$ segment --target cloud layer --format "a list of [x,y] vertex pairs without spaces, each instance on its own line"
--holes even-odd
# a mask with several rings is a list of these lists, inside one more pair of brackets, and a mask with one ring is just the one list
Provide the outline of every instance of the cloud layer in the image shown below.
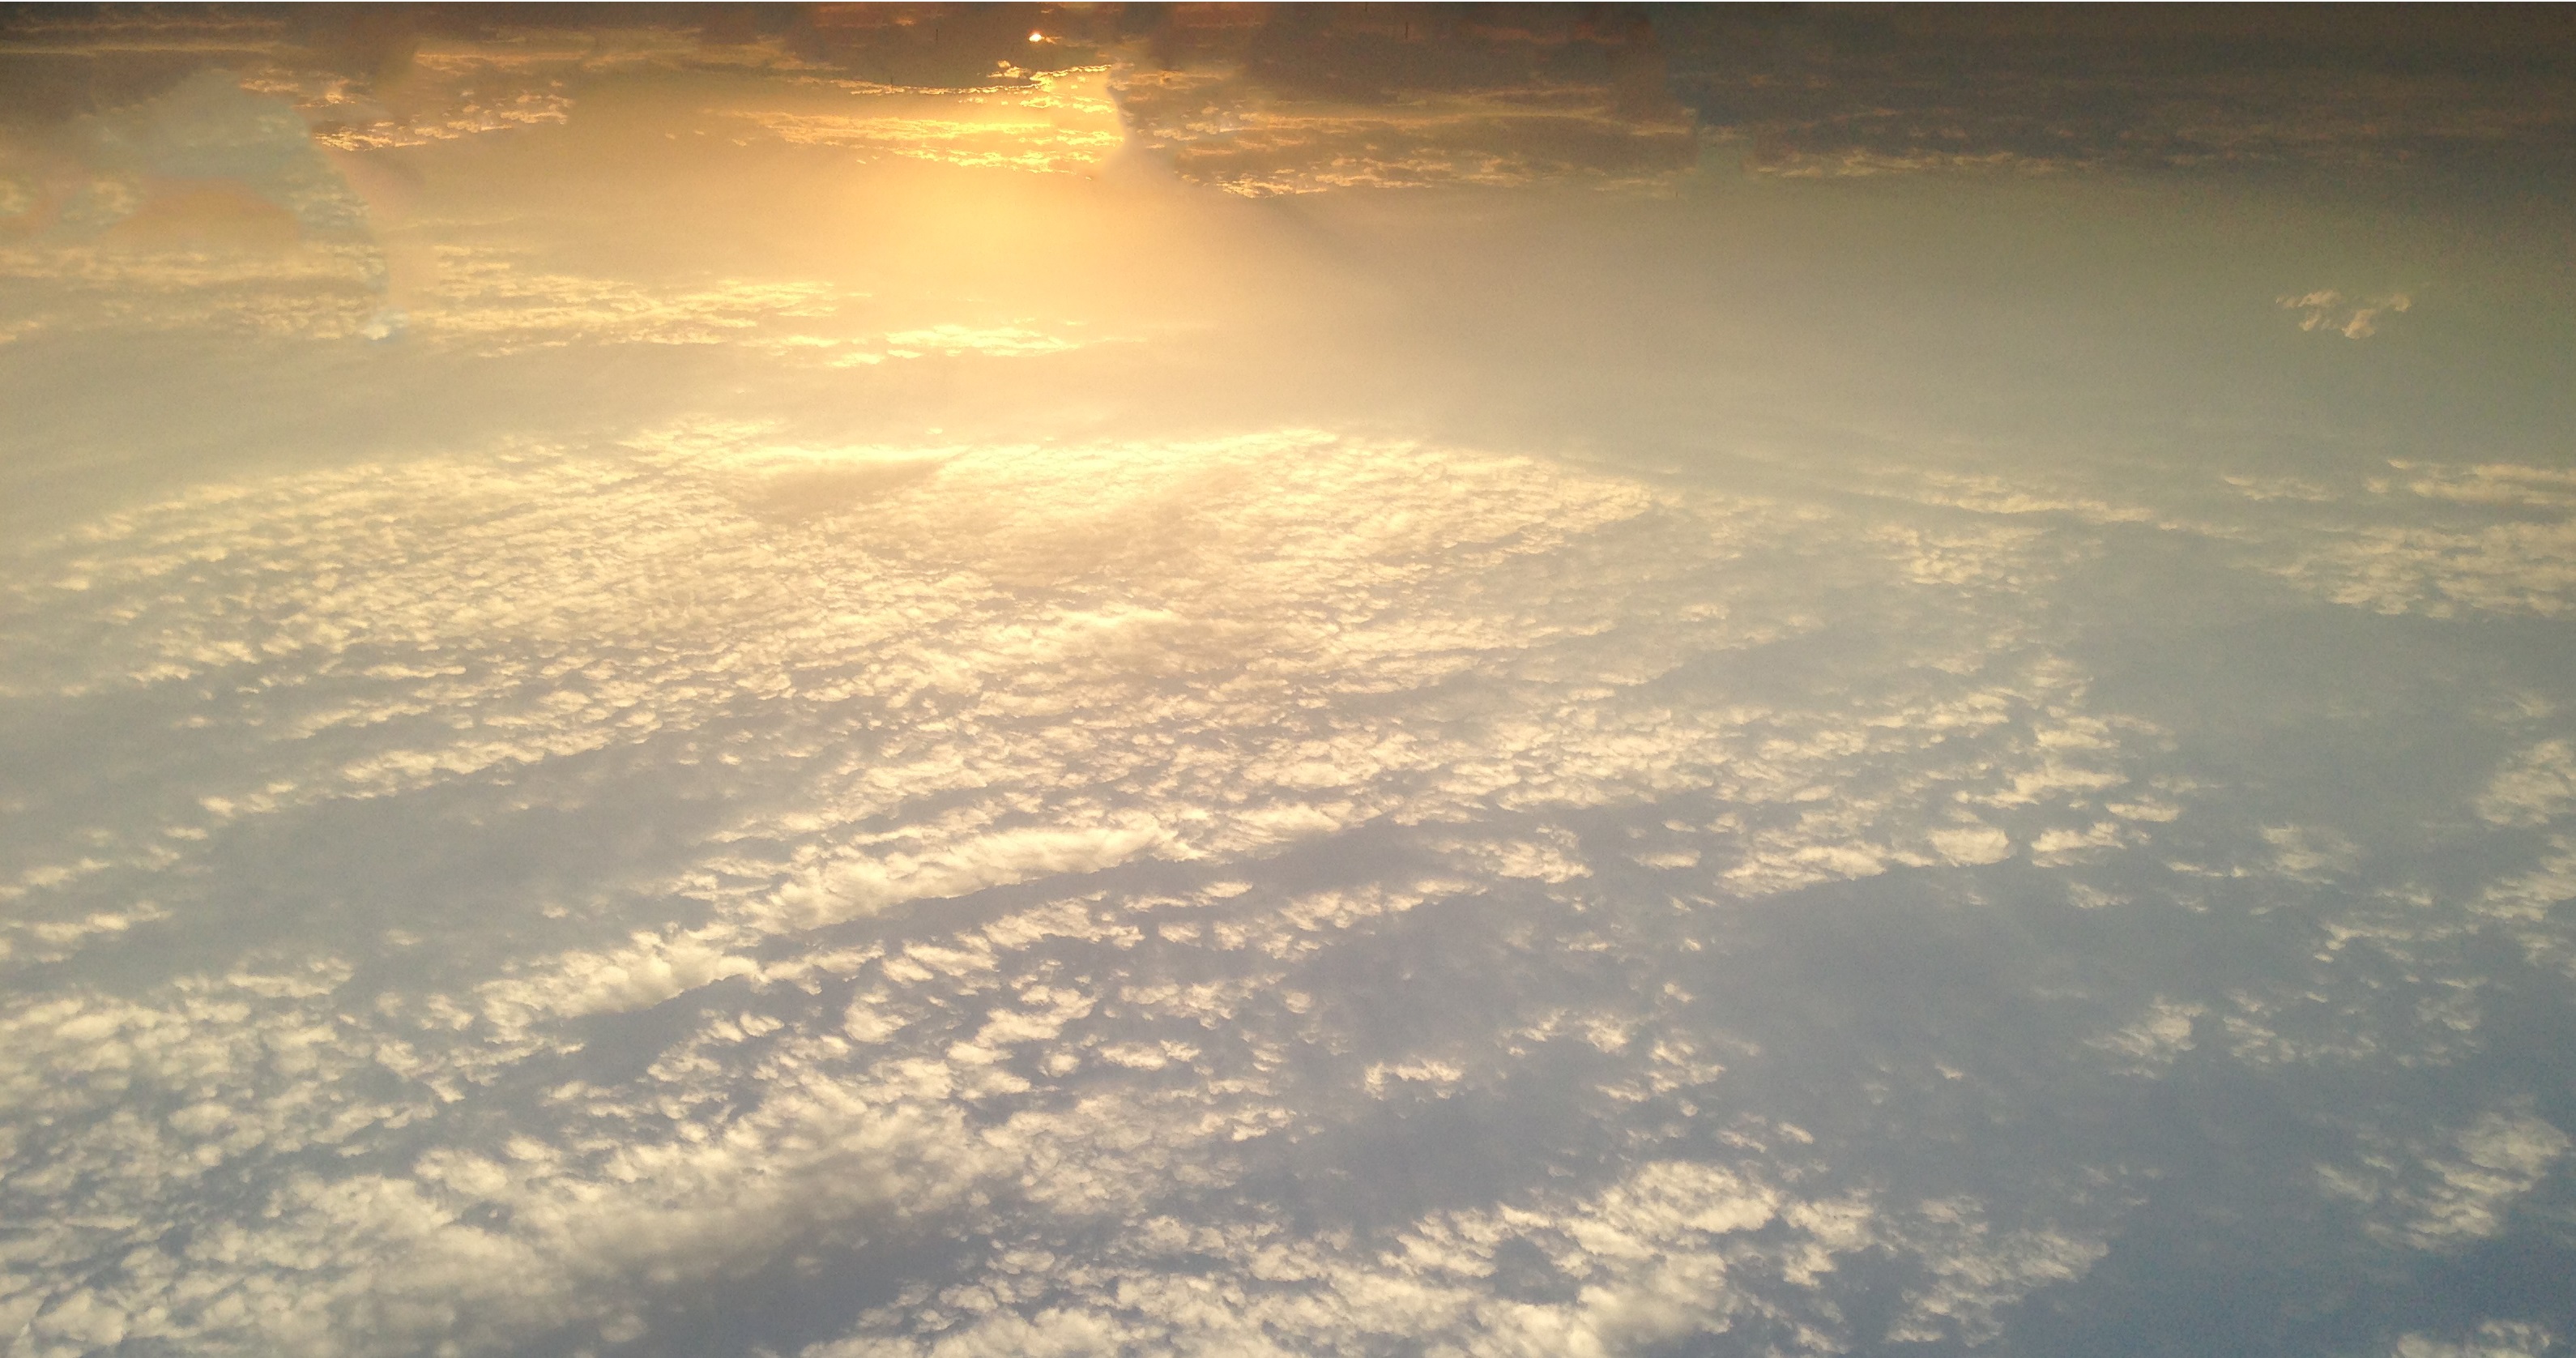
[[[211,485],[18,548],[7,615],[13,706],[80,725],[125,710],[131,747],[71,776],[12,851],[9,1216],[30,1223],[12,1310],[29,1354],[143,1340],[207,1351],[408,1352],[441,1337],[476,1351],[570,1342],[682,1349],[706,1295],[752,1285],[803,1297],[770,1340],[831,1354],[1326,1351],[1405,1343],[1466,1353],[1629,1352],[1722,1331],[1793,1348],[1994,1338],[2032,1289],[2074,1284],[2101,1262],[2128,1194],[1981,1188],[1967,1161],[1891,1181],[1868,1170],[1891,1133],[1772,1083],[1820,1058],[1773,1052],[1759,1012],[1708,1010],[1734,954],[1832,883],[1977,894],[1982,873],[2072,872],[2075,916],[2164,878],[2143,864],[2218,848],[2157,724],[2099,706],[2020,601],[2068,568],[2060,528],[2013,528],[2028,507],[1926,508],[1859,526],[1825,503],[1722,496],[1453,449],[1291,432],[1172,444],[814,448],[756,426],[689,424],[590,449],[535,444]],[[2087,1015],[2045,1059],[2105,1082],[2169,1079],[2208,1038],[2249,1067],[2462,1058],[2477,1049],[2475,1008],[2310,1016],[2301,1005],[2367,1003],[2332,962],[2315,978],[2119,997],[2105,976],[2063,990]],[[2393,1250],[2491,1237],[2564,1154],[2564,1135],[2524,1104],[2318,1170],[2320,1201],[2361,1203]],[[2334,890],[2356,866],[2328,831],[2259,837],[2224,873]],[[2502,827],[2556,824],[2547,742],[2497,770],[2479,813]],[[2352,931],[2440,972],[2472,924]],[[1869,1334],[1853,1330],[1851,1281],[1892,1258],[1914,1272]],[[1995,1054],[1943,1042],[1933,1082],[1990,1090]],[[2492,917],[2546,954],[2560,931],[2500,886]],[[439,827],[416,868],[385,828],[424,817]],[[212,973],[197,960],[228,935],[243,961]],[[292,932],[264,895],[306,899]]]

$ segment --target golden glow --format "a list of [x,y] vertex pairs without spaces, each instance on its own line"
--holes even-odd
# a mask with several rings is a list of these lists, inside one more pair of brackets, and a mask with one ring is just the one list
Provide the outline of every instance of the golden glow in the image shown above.
[[853,111],[740,110],[730,116],[752,119],[771,135],[792,143],[849,147],[871,156],[891,156],[959,167],[1061,173],[1089,170],[1125,142],[1125,134],[1109,92],[1106,66],[1031,74],[1026,86],[1000,86],[942,94],[858,92]]

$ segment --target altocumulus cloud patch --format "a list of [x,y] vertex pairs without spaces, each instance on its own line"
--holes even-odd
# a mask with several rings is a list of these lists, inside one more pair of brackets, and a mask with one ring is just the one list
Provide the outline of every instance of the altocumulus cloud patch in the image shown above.
[[[1471,452],[1290,433],[1183,444],[817,450],[750,427],[690,426],[587,451],[539,444],[203,488],[22,547],[9,606],[15,706],[163,757],[97,762],[14,845],[12,1219],[32,1222],[12,1306],[33,1353],[130,1340],[288,1352],[409,1351],[436,1334],[481,1349],[579,1333],[635,1343],[726,1280],[866,1273],[925,1289],[842,1306],[848,1352],[926,1343],[1221,1349],[1393,1342],[1633,1347],[1738,1324],[1813,1326],[1842,1253],[1922,1247],[1937,1255],[1905,1323],[1987,1334],[1995,1307],[2099,1254],[2098,1232],[1953,1195],[1895,1202],[1851,1186],[1801,1188],[1808,1133],[1735,1109],[1724,1165],[1692,1133],[1731,1059],[1659,964],[1605,990],[1585,979],[1702,946],[1694,922],[1815,883],[2003,860],[2056,832],[2122,843],[2104,796],[2149,776],[2154,728],[2086,705],[2080,680],[1985,595],[1926,589],[1920,533],[1854,559],[1824,508],[1687,493]],[[1445,1108],[1486,1124],[1531,1097],[1574,1102],[1488,1150],[1496,1178],[1390,1215],[1344,1187],[1329,1231],[1301,1230],[1285,1182],[1366,1181]],[[1840,666],[1828,639],[1885,589],[1920,591],[1901,666]],[[1724,677],[1727,656],[1815,645],[1819,687],[1758,695]],[[1372,1014],[1370,970],[1416,951],[1409,1017]],[[2021,539],[1950,533],[1939,543],[2012,566]],[[934,1268],[895,1240],[1001,1241]],[[1435,1000],[1487,968],[1500,986],[1455,1015]],[[387,824],[435,824],[428,858],[392,849]],[[217,973],[190,960],[229,935],[241,962]]]
[[[2386,1017],[2333,977],[2190,996],[2081,979],[2040,1000],[2066,1034],[2004,1058],[1963,1048],[1851,1110],[1757,1074],[1839,1056],[1774,1052],[1725,962],[1832,885],[1921,880],[1976,919],[1992,873],[2092,872],[2071,908],[2096,908],[2197,798],[2155,724],[2103,708],[2017,596],[2096,548],[2062,530],[1939,503],[1860,531],[1831,504],[1728,497],[1465,451],[1292,432],[1188,443],[819,449],[759,427],[698,424],[585,448],[542,443],[202,488],[23,545],[11,576],[12,701],[100,751],[12,841],[10,1218],[24,1222],[9,1306],[28,1353],[147,1341],[206,1351],[394,1352],[607,1343],[683,1347],[708,1298],[748,1286],[782,1299],[770,1340],[835,1353],[1647,1350],[1709,1332],[1801,1349],[1888,1337],[1983,1343],[2031,1291],[2085,1278],[2138,1190],[2065,1144],[2031,1185],[1997,1187],[1959,1158],[1894,1177],[1852,1166],[1923,1099],[2028,1077],[2016,1060],[2112,1091],[2171,1070],[2215,1035],[2232,1059],[2274,1068],[2461,1047],[2460,1008]],[[2394,1251],[2439,1251],[2492,1235],[2564,1152],[2555,1127],[2508,1100],[2455,1125],[2391,1128],[2314,1179]],[[2351,866],[2291,829],[2241,847],[2232,873],[2323,884]],[[2547,744],[2497,770],[2490,820],[2551,823]],[[2545,954],[2549,859],[2478,914]],[[2358,935],[2440,971],[2466,925],[2407,926],[2403,911]]]

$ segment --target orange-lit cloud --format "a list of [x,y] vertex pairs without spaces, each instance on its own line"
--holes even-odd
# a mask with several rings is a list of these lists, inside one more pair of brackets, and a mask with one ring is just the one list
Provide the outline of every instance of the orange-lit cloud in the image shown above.
[[1508,11],[1459,23],[1435,44],[1432,24],[1354,9],[1306,14],[1271,28],[1250,12],[1177,13],[1168,30],[1129,48],[1115,88],[1139,146],[1164,152],[1182,175],[1244,196],[1438,184],[1515,185],[1561,178],[1609,184],[1658,184],[1697,164],[1698,144],[1692,114],[1667,96],[1652,35],[1640,26],[1597,28],[1587,19],[1520,25]]
[[2386,318],[2409,311],[2414,303],[2410,295],[2400,292],[2374,298],[2348,297],[2339,291],[2328,289],[2278,297],[2278,306],[2300,313],[2299,328],[2303,331],[2328,331],[2355,340],[2371,338]]
[[937,96],[865,86],[849,87],[861,111],[844,114],[773,110],[732,110],[729,115],[749,120],[770,135],[791,143],[846,148],[873,156],[893,156],[964,168],[1052,172],[1080,171],[1096,165],[1125,141],[1116,109],[1108,98],[1105,67],[1030,74],[1025,86],[997,86],[944,92]]

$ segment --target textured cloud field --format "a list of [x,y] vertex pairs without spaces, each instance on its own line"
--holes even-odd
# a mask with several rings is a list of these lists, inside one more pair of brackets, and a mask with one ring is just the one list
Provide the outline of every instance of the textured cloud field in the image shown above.
[[1825,183],[1710,169],[1649,71],[1653,30],[1566,21],[1455,32],[1437,99],[1389,102],[1293,65],[1411,31],[1234,32],[1193,10],[1163,35],[1043,33],[1084,65],[960,84],[957,52],[858,11],[728,43],[652,30],[436,37],[368,79],[276,17],[29,28],[8,52],[219,50],[109,109],[1,127],[0,380],[8,534],[0,543],[0,1353],[694,1355],[2232,1353],[2535,1356],[2576,1339],[2576,1046],[2576,494],[2560,426],[2566,281],[2516,255],[2474,268],[2431,246],[2489,229],[2258,190],[2223,213],[2191,182],[2052,189]]
[[[2190,1148],[2144,1113],[2159,1085],[2255,1078],[2312,1141],[2282,1192],[2396,1269],[2498,1237],[2568,1146],[2489,1046],[2488,1004],[2564,1003],[2571,763],[2562,737],[2500,759],[2445,839],[2514,842],[2528,867],[2475,886],[2402,883],[2332,826],[2258,824],[2153,721],[2096,700],[2046,599],[2103,546],[2081,516],[2046,508],[1740,498],[1451,449],[1290,433],[1157,445],[814,449],[715,424],[580,451],[532,444],[211,486],[75,526],[13,555],[9,702],[19,747],[57,755],[12,807],[7,1191],[27,1352],[118,1342],[314,1353],[831,1343],[826,1352],[1640,1351],[1710,1332],[1788,1348],[1993,1339],[2034,1289],[2078,1287]],[[2335,1087],[2405,1087],[2442,1071],[2467,1100],[2354,1114]],[[2210,966],[2208,947],[2315,954]]]

